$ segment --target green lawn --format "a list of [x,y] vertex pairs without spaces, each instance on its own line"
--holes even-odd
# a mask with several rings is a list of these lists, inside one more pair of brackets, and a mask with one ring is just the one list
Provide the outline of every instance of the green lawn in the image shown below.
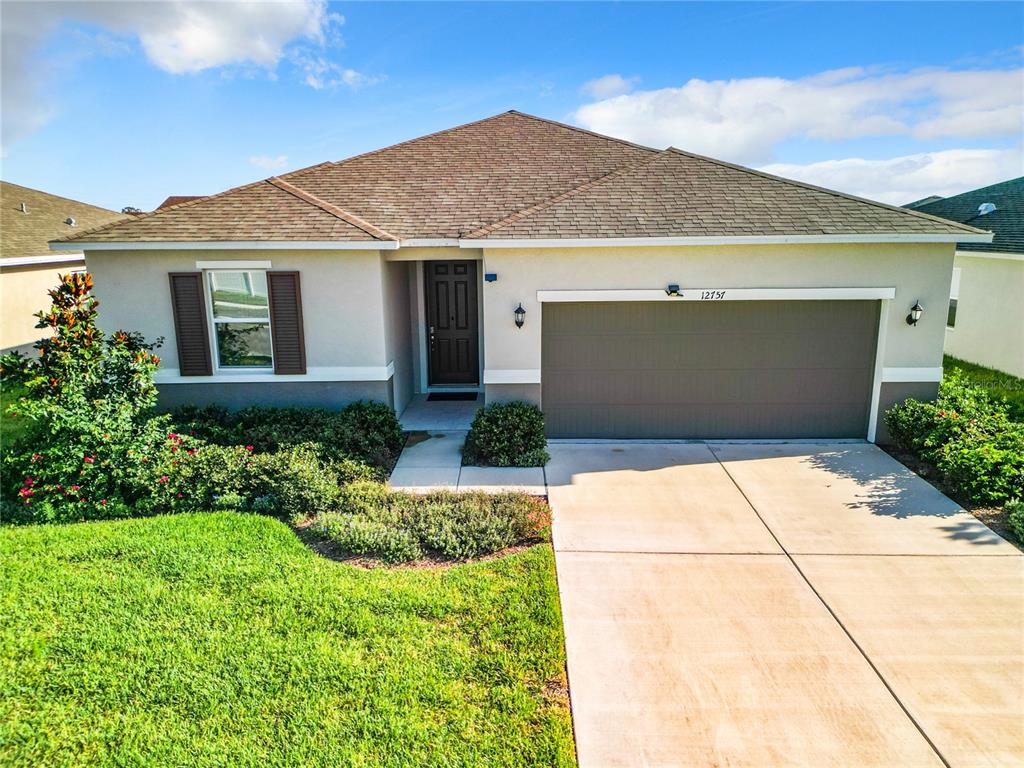
[[1024,380],[1002,372],[971,363],[946,355],[944,359],[944,370],[947,374],[956,369],[960,369],[973,383],[983,386],[996,396],[1005,398],[1010,406],[1010,416],[1017,421],[1024,421]]
[[6,767],[91,765],[146,766],[562,766],[574,764],[570,717],[563,698],[564,656],[552,551],[546,544],[504,558],[443,569],[365,570],[319,557],[304,546],[287,526],[270,518],[231,512],[69,525],[0,528],[0,763]]

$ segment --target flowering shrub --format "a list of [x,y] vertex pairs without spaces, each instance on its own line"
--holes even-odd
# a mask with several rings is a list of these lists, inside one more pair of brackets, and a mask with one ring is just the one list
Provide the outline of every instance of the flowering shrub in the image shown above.
[[999,503],[1024,495],[1024,424],[1010,420],[1005,402],[994,400],[984,388],[973,385],[958,370],[943,380],[937,400],[932,404],[911,399],[892,407],[886,414],[885,420],[891,436],[897,446],[935,465],[945,480],[974,502]]
[[48,328],[53,335],[38,342],[39,359],[4,358],[4,377],[23,382],[27,394],[10,409],[31,421],[20,441],[3,456],[3,494],[6,517],[36,521],[63,521],[124,516],[130,508],[136,514],[149,512],[154,486],[154,467],[172,464],[174,443],[169,438],[169,418],[152,416],[157,394],[152,376],[160,360],[139,334],[118,331],[107,340],[95,324],[98,301],[91,295],[92,277],[86,273],[64,275],[59,286],[50,291],[52,309],[37,314],[39,328]]

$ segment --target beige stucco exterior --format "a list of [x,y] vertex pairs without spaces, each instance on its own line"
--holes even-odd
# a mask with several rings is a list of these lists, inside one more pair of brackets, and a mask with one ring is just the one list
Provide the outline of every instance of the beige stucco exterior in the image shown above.
[[23,351],[44,335],[44,331],[35,327],[37,321],[33,314],[49,307],[50,301],[47,292],[58,284],[60,275],[85,268],[81,255],[69,257],[68,261],[18,265],[14,259],[6,265],[0,260],[0,350],[5,351],[19,348]]
[[[941,366],[946,304],[954,250],[951,244],[859,245],[780,245],[637,248],[627,250],[586,248],[538,250],[493,249],[484,251],[484,271],[498,274],[497,282],[484,285],[486,340],[485,369],[492,372],[503,369],[540,369],[541,308],[536,295],[538,290],[629,289],[663,288],[672,282],[686,288],[763,288],[892,287],[897,290],[889,313],[883,363],[886,367],[923,368]],[[903,318],[918,299],[927,310],[917,326],[908,326]],[[517,330],[511,314],[520,301],[528,313],[525,326]]]
[[1024,378],[1024,255],[957,251],[953,266],[960,270],[959,290],[955,327],[947,329],[945,335],[945,350],[950,355],[974,363],[997,369]]
[[[271,269],[300,271],[308,371],[306,376],[267,377],[267,383],[387,382],[388,399],[401,411],[413,393],[424,391],[420,262],[431,258],[482,259],[480,273],[496,273],[497,281],[480,283],[483,388],[488,399],[523,398],[541,402],[541,290],[662,289],[671,282],[684,288],[893,288],[896,297],[883,303],[883,328],[878,387],[890,392],[902,382],[933,385],[941,374],[945,319],[954,250],[953,244],[826,244],[812,245],[685,246],[616,248],[460,249],[452,246],[405,248],[394,250],[275,250],[89,251],[86,262],[96,279],[103,328],[128,328],[164,338],[162,382],[218,388],[239,381],[232,372],[200,380],[178,377],[167,273],[197,270],[197,262],[271,262]],[[918,326],[909,326],[903,319],[916,300],[927,309]],[[520,330],[513,322],[513,311],[520,302],[526,310],[526,322]],[[247,392],[261,384],[249,378]]]

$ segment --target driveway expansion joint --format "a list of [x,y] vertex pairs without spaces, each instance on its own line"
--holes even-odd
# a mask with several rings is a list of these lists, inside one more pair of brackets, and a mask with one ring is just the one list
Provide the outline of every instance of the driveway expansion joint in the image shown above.
[[867,653],[837,614],[815,587],[791,554],[782,543],[720,458],[712,445],[708,447],[710,452],[755,514],[771,535],[802,579],[831,616],[870,667],[879,680],[946,768],[952,768],[951,764],[929,735],[904,703]]

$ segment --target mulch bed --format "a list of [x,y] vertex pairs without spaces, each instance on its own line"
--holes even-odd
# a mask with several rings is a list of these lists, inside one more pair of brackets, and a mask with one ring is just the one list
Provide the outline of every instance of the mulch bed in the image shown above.
[[879,445],[883,450],[941,492],[955,501],[976,518],[1019,549],[1024,550],[1021,542],[1017,540],[1007,522],[1007,513],[1003,507],[983,505],[971,502],[960,495],[956,489],[943,482],[941,474],[933,465],[912,454],[904,452],[893,446]]

